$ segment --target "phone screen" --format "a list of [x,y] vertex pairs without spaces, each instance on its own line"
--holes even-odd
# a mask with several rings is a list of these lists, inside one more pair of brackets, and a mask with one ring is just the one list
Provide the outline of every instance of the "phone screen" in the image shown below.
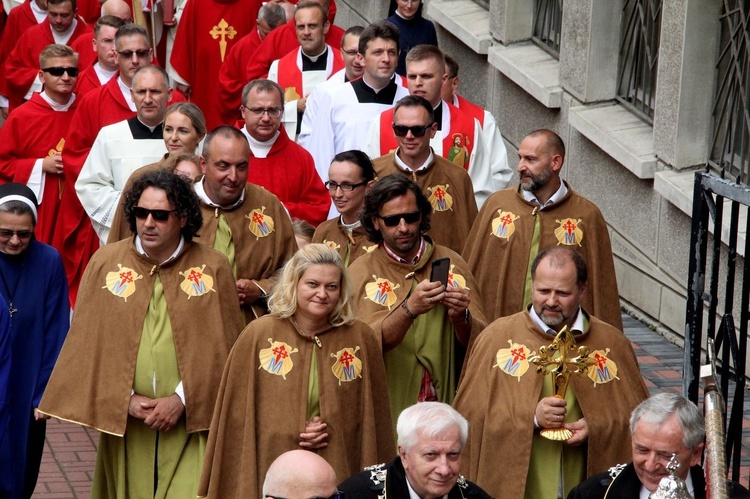
[[443,286],[447,286],[448,275],[449,271],[450,263],[450,258],[442,258],[432,262],[431,276],[430,280],[434,282],[435,281],[441,282]]

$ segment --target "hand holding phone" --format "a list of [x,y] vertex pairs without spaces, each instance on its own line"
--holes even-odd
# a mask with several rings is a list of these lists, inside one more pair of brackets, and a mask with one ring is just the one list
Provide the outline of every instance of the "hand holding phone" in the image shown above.
[[450,258],[442,258],[436,260],[432,262],[431,274],[430,281],[434,282],[438,281],[445,287],[447,287],[448,276],[450,265]]

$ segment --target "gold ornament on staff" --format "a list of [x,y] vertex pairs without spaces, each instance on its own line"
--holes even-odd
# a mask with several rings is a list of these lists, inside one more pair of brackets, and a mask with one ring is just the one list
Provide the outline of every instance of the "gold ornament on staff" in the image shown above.
[[[589,348],[585,346],[578,347],[569,328],[565,326],[556,336],[552,343],[548,346],[540,347],[539,352],[532,352],[528,362],[536,367],[536,372],[544,377],[551,374],[556,397],[564,399],[571,373],[581,376],[586,375],[587,369],[597,361],[589,357]],[[551,440],[560,441],[565,441],[573,437],[573,432],[563,427],[561,428],[546,428],[540,431],[541,436]]]

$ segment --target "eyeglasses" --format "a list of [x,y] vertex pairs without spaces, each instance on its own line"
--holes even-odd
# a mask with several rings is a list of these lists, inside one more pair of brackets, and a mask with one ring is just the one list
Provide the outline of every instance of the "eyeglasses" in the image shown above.
[[134,54],[136,55],[138,59],[144,59],[149,57],[150,53],[150,49],[142,49],[140,50],[134,50],[136,51],[131,50],[117,51],[119,56],[124,59],[131,59]]
[[8,229],[0,229],[0,239],[11,239],[15,234],[18,238],[22,240],[28,239],[34,234],[33,230],[22,230],[16,231]]
[[[344,496],[343,492],[337,491],[335,494],[328,497],[315,497],[311,499],[343,499]],[[265,499],[287,499],[285,498],[280,496],[266,495],[265,494]]]
[[432,124],[417,126],[411,126],[399,125],[393,124],[392,127],[395,135],[399,137],[405,137],[409,131],[415,137],[420,137],[424,136],[427,130],[431,128],[433,124]]
[[49,67],[47,68],[43,68],[41,69],[43,72],[51,74],[52,76],[59,77],[63,76],[66,71],[69,77],[77,77],[79,73],[79,69],[75,67]]
[[378,218],[382,220],[385,226],[389,227],[393,227],[398,226],[402,218],[406,224],[413,224],[419,221],[421,217],[421,211],[415,211],[413,212],[403,213],[385,216],[377,215]]
[[269,117],[273,118],[277,118],[282,115],[283,109],[281,108],[274,108],[276,107],[268,108],[249,108],[241,105],[241,110],[245,110],[249,112],[254,116],[259,117],[266,113],[267,113]]
[[168,220],[170,214],[175,212],[178,210],[160,210],[158,209],[154,210],[148,209],[141,207],[135,206],[132,210],[135,217],[142,220],[147,219],[150,214],[154,221],[163,222]]
[[343,50],[342,48],[343,53],[350,57],[353,57],[357,55],[358,51],[357,49],[349,50]]
[[367,184],[366,181],[358,183],[353,184],[349,183],[343,183],[339,184],[333,181],[329,181],[325,182],[325,185],[330,192],[334,192],[340,188],[344,192],[351,192],[356,188]]

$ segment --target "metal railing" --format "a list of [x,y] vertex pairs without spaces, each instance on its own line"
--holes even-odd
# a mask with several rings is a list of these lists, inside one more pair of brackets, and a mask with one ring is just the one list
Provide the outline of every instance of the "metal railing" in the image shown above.
[[559,58],[562,22],[562,8],[563,0],[536,0],[534,10],[532,40],[538,45],[547,51],[556,58]]
[[[740,474],[743,408],[745,391],[745,380],[750,293],[750,239],[746,236],[750,230],[750,218],[747,214],[750,203],[750,188],[703,172],[697,172],[695,176],[687,296],[685,336],[685,363],[683,392],[692,402],[699,403],[700,364],[706,364],[702,348],[704,334],[715,341],[717,359],[721,361],[718,372],[721,396],[731,409],[724,417],[727,462],[731,467],[731,479],[739,482]],[[745,234],[743,265],[738,266],[739,233],[744,230]],[[722,232],[728,234],[726,247],[722,242]],[[704,313],[707,322],[704,328]],[[713,226],[713,238],[710,230]]]
[[625,0],[623,10],[623,26],[621,38],[618,83],[618,99],[637,114],[650,123],[653,122],[661,22],[662,0]]
[[750,90],[750,76],[748,72],[750,61],[750,21],[748,17],[750,0],[723,0],[721,18],[721,48],[717,63],[717,90],[713,108],[713,133],[709,164],[722,178],[732,178],[737,182],[747,185],[750,180],[750,102],[748,94]]

